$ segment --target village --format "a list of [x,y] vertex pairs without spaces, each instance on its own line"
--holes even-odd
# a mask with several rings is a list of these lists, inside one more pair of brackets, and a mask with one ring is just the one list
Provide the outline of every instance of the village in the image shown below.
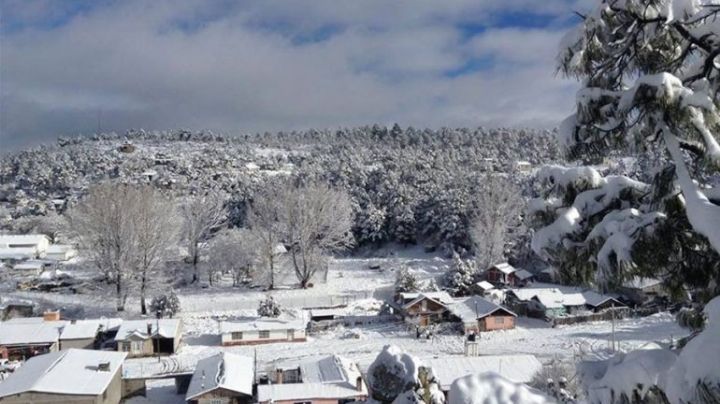
[[[324,278],[308,289],[283,288],[265,292],[255,289],[235,290],[218,286],[193,293],[178,292],[180,310],[170,315],[140,315],[130,312],[112,318],[103,308],[102,297],[60,289],[27,288],[22,285],[56,281],[61,273],[70,284],[74,284],[73,268],[82,267],[82,252],[70,245],[54,245],[43,235],[0,235],[0,251],[4,273],[18,280],[18,290],[3,293],[0,338],[0,400],[8,402],[32,402],[59,401],[111,403],[300,402],[345,403],[369,398],[368,370],[381,353],[400,351],[418,358],[423,367],[431,369],[439,389],[446,395],[455,379],[491,371],[514,383],[532,385],[544,369],[560,363],[571,364],[594,355],[653,344],[668,347],[688,334],[660,302],[664,301],[663,290],[651,279],[637,279],[624,286],[621,293],[604,294],[594,290],[558,285],[551,267],[536,274],[501,262],[486,270],[472,288],[471,296],[455,297],[443,290],[398,290],[400,273],[412,273],[421,284],[437,279],[452,262],[422,248],[386,248],[384,256],[336,258]],[[70,303],[97,308],[77,319]],[[558,389],[564,388],[565,380],[555,380]],[[259,316],[258,306],[271,307]]]

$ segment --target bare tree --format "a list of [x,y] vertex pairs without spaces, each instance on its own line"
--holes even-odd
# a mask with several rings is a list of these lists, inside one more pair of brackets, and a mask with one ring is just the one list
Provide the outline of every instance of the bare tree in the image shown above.
[[269,289],[274,289],[275,285],[275,275],[278,256],[282,253],[280,247],[282,239],[282,212],[279,194],[282,189],[276,186],[269,186],[257,194],[248,211],[247,221],[252,235],[256,242],[259,258],[269,278]]
[[280,198],[283,204],[283,228],[286,242],[291,246],[289,250],[293,267],[302,288],[306,288],[313,275],[320,269],[326,269],[327,265],[326,255],[346,249],[354,244],[351,229],[353,216],[350,199],[347,193],[343,191],[332,189],[325,185],[317,183],[313,183],[307,186],[299,187],[288,186]]
[[484,270],[504,258],[504,249],[509,233],[509,229],[516,225],[522,208],[522,198],[518,189],[511,181],[504,177],[490,174],[483,179],[484,189],[477,195],[479,208],[471,225],[470,232],[479,269]]
[[88,194],[68,215],[70,228],[85,250],[91,255],[99,270],[110,280],[114,282],[116,295],[116,309],[123,312],[128,292],[126,282],[130,276],[135,244],[135,230],[132,217],[137,191],[128,185],[104,183],[90,189]]
[[192,283],[196,283],[199,279],[200,243],[207,241],[214,230],[218,228],[226,221],[227,215],[225,207],[225,197],[220,193],[216,192],[212,192],[205,195],[191,197],[185,200],[180,206],[180,212],[184,221],[183,232],[183,238],[187,244],[189,253],[192,261],[193,273]]
[[136,193],[137,199],[133,205],[132,220],[136,242],[133,257],[133,271],[136,279],[139,283],[141,314],[147,314],[146,301],[146,295],[148,284],[151,280],[150,278],[168,258],[168,249],[175,243],[178,229],[176,210],[173,203],[153,188],[147,186],[137,189]]
[[217,272],[224,272],[232,274],[233,282],[233,286],[238,286],[242,283],[243,279],[251,275],[252,269],[256,262],[258,257],[258,244],[256,239],[248,229],[228,229],[220,233],[213,238],[210,248],[210,257],[208,265],[208,276],[211,283],[214,276]]

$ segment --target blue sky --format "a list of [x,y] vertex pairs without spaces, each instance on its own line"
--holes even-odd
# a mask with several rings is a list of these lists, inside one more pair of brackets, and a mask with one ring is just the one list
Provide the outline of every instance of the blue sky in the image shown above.
[[572,11],[587,11],[593,0],[462,0],[442,2],[427,0],[297,0],[289,1],[157,0],[101,0],[85,1],[39,0],[0,0],[0,148],[13,149],[51,140],[60,135],[91,133],[100,130],[202,128],[230,134],[257,131],[336,127],[378,123],[420,127],[465,126],[555,126],[572,108],[575,84],[555,76],[554,59],[561,36],[578,20]]

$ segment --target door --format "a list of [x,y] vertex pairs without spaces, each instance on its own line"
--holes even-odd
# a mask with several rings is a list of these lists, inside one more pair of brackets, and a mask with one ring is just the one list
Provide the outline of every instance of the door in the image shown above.
[[428,326],[429,324],[429,317],[424,315],[421,315],[419,319],[419,322],[420,326]]
[[287,330],[287,340],[290,341],[294,340],[294,330]]

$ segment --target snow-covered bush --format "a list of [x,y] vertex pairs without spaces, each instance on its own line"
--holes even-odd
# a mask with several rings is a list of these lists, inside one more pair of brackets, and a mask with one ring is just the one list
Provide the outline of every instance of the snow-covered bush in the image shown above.
[[153,297],[149,307],[151,313],[159,313],[161,318],[171,318],[180,311],[180,302],[177,296],[173,290],[169,294],[165,294]]
[[459,254],[455,253],[453,256],[451,266],[445,275],[444,282],[446,287],[456,296],[466,296],[472,293],[472,289],[475,281],[475,275],[477,271],[474,261],[467,259],[462,259]]
[[477,375],[469,375],[458,379],[453,382],[448,393],[448,404],[549,404],[556,402],[540,392],[525,385],[510,381],[493,372],[487,372]]
[[557,360],[553,360],[542,368],[534,377],[530,385],[532,387],[543,392],[550,397],[554,397],[559,403],[570,404],[575,402],[579,389],[575,375],[575,366],[570,363]]
[[415,392],[420,385],[419,372],[420,363],[418,359],[395,346],[391,345],[386,345],[368,369],[368,384],[372,398],[382,403],[392,403],[401,395],[408,400],[417,394]]
[[278,303],[274,299],[273,297],[268,295],[265,299],[261,301],[258,307],[257,312],[259,316],[266,317],[271,317],[275,318],[280,316],[282,310]]
[[415,274],[411,272],[408,268],[403,266],[396,272],[395,289],[395,293],[418,292],[422,287],[420,282],[417,278]]

